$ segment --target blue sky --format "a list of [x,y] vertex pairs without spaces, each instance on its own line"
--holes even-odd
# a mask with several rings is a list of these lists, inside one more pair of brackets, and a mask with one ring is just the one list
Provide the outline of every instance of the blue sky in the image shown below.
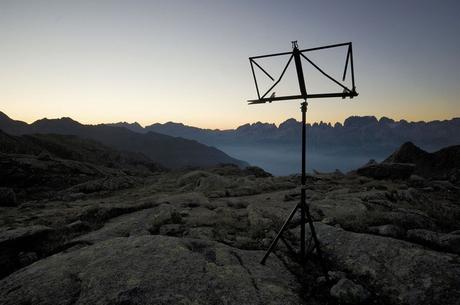
[[[308,121],[340,122],[350,115],[371,115],[413,120],[447,119],[460,116],[459,98],[460,62],[457,56],[460,52],[460,22],[456,15],[460,7],[457,1],[153,1],[2,1],[0,5],[0,110],[15,118],[30,122],[43,117],[50,118],[68,116],[86,123],[137,121],[144,125],[156,122],[177,121],[196,126],[212,128],[231,128],[249,122],[262,121],[279,123],[290,117],[299,118],[299,102],[283,102],[247,107],[245,100],[255,98],[256,94],[248,61],[249,56],[290,50],[290,40],[297,40],[302,48],[334,43],[352,41],[354,49],[357,89],[360,95],[352,101],[338,99],[310,101]],[[341,73],[345,54],[338,53],[329,57],[318,54],[318,60],[331,69],[330,73]],[[321,84],[311,81],[307,74],[307,89],[312,90]],[[286,88],[295,88],[287,81]]]

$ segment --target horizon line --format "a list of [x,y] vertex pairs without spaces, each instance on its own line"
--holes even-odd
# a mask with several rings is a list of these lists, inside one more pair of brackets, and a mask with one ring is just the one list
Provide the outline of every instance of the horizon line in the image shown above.
[[[149,124],[142,124],[136,121],[132,122],[123,121],[101,122],[87,122],[78,120],[78,119],[67,116],[58,117],[52,118],[44,117],[39,119],[31,120],[24,120],[13,118],[4,112],[0,110],[0,114],[2,114],[13,120],[25,122],[29,125],[41,120],[55,120],[64,119],[68,118],[77,122],[84,125],[104,125],[124,123],[127,124],[137,124],[144,129],[155,124],[159,124],[163,125],[168,123],[179,124],[190,127],[208,130],[218,130],[222,131],[229,130],[234,130],[242,126],[248,125],[263,124],[275,125],[278,129],[280,125],[289,120],[294,120],[297,122],[301,122],[293,117],[285,119],[284,121],[278,124],[271,122],[264,122],[260,121],[248,122],[237,126],[232,128],[217,128],[201,127],[180,122],[170,121],[156,122]],[[343,126],[345,121],[346,120],[352,117],[374,117],[378,121],[385,118],[398,122],[405,121],[409,123],[419,123],[424,122],[426,123],[440,121],[448,121],[456,119],[460,119],[460,117],[453,116],[449,118],[429,120],[411,120],[400,118],[402,119],[394,119],[390,117],[384,115],[379,117],[375,115],[351,115],[346,118],[341,122],[337,121],[333,123],[320,120],[315,122],[308,122],[307,125],[322,124],[334,126],[338,123]]]

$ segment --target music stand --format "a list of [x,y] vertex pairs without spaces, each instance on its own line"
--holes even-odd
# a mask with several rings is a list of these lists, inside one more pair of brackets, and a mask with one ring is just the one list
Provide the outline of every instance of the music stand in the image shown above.
[[[248,100],[248,104],[259,104],[268,102],[288,100],[304,100],[301,104],[302,122],[302,154],[301,177],[301,197],[300,201],[291,212],[269,247],[260,263],[264,265],[266,260],[275,247],[280,238],[285,244],[287,248],[293,251],[292,248],[282,236],[288,225],[299,208],[301,213],[300,218],[301,231],[300,238],[300,262],[304,266],[307,259],[305,247],[306,243],[305,234],[305,226],[307,221],[314,244],[312,251],[315,249],[327,276],[327,272],[322,257],[319,241],[317,237],[308,205],[306,202],[306,125],[307,99],[340,97],[343,98],[352,98],[358,95],[356,91],[355,83],[353,59],[352,46],[352,42],[323,46],[314,48],[299,50],[297,41],[292,41],[292,46],[293,50],[290,52],[277,53],[251,57],[249,59],[257,93],[258,99],[252,100]],[[304,54],[313,51],[341,47],[348,47],[342,81],[346,78],[348,66],[350,66],[352,87],[350,89],[329,75]],[[302,58],[315,68],[330,80],[343,89],[343,92],[328,92],[316,94],[307,94],[302,65]],[[299,94],[275,97],[274,91],[268,98],[267,96],[276,86],[281,81],[293,58],[294,60],[299,87]],[[284,55],[290,55],[289,59],[280,76],[277,81],[255,61],[258,59],[270,57],[282,56]],[[261,96],[259,91],[259,87],[256,75],[254,69],[254,65],[258,68],[275,83]]]

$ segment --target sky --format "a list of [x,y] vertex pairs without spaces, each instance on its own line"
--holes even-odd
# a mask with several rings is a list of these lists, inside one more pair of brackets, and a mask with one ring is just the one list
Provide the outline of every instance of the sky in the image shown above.
[[[246,101],[257,97],[248,57],[268,53],[291,51],[291,40],[297,40],[301,49],[350,41],[353,45],[356,84],[359,97],[352,99],[309,100],[308,122],[341,122],[350,115],[373,115],[413,121],[460,118],[460,59],[460,19],[458,15],[460,2],[447,0],[439,1],[410,0],[290,1],[211,0],[179,1],[110,1],[98,0],[84,1],[0,0],[0,110],[15,119],[31,122],[43,118],[71,117],[83,123],[138,122],[144,125],[160,122],[173,121],[200,127],[225,129],[259,121],[279,124],[289,118],[300,119],[299,100],[248,106]],[[332,74],[339,75],[343,69],[346,51],[337,50],[333,53],[318,53],[311,55]],[[312,92],[329,89],[313,71],[305,68],[307,91]],[[296,82],[288,78],[281,84],[286,91],[298,89]],[[282,61],[264,62],[274,74],[282,67]]]

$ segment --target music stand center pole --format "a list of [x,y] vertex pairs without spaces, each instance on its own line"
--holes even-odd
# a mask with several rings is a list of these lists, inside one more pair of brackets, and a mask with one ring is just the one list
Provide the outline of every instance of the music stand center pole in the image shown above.
[[303,264],[306,254],[305,248],[306,238],[305,229],[306,219],[305,215],[306,207],[306,119],[307,103],[305,98],[305,102],[301,103],[302,121],[302,151],[301,188],[301,231],[301,249],[300,249],[301,261]]

